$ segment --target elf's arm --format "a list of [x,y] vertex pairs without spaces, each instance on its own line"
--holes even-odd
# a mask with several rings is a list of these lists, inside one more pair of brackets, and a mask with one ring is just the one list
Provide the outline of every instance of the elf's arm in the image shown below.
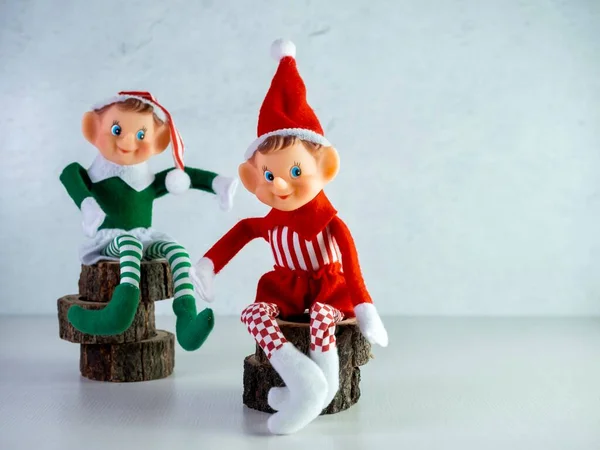
[[204,300],[209,302],[214,299],[214,294],[212,286],[215,275],[219,273],[240,250],[251,241],[259,237],[264,237],[261,224],[262,218],[247,218],[240,221],[216,242],[204,255],[196,264],[190,274],[193,282],[199,294]]
[[330,223],[330,231],[335,238],[341,253],[344,275],[351,297],[352,302],[355,307],[362,303],[373,303],[364,281],[359,262],[358,256],[353,238],[346,224],[336,215]]
[[358,323],[362,333],[371,343],[376,343],[383,346],[387,346],[388,342],[387,332],[380,318],[366,287],[360,268],[358,256],[353,238],[346,224],[336,215],[330,223],[330,230],[336,241],[341,253],[344,276],[351,298]]
[[93,237],[106,218],[106,215],[93,196],[91,192],[91,181],[86,170],[79,163],[71,163],[61,172],[60,179],[61,182],[76,205],[81,211],[83,215],[82,227],[87,236]]
[[248,218],[241,220],[224,235],[205,253],[204,258],[212,260],[214,274],[218,274],[243,247],[253,240],[262,236],[261,218]]
[[189,188],[200,190],[217,195],[221,209],[226,210],[230,210],[232,205],[233,198],[238,183],[236,179],[231,178],[219,175],[215,172],[189,167],[185,167],[183,171],[179,169],[167,169],[156,174],[153,184],[156,198],[162,197],[168,193],[179,194],[186,192]]
[[78,208],[81,208],[81,205],[84,200],[92,195],[90,191],[91,181],[85,169],[78,163],[73,162],[64,168],[60,176],[60,180],[67,191],[68,194],[72,199]]

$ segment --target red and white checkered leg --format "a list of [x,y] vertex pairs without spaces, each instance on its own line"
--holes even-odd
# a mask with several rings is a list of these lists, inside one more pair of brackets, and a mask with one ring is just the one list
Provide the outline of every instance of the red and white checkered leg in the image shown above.
[[287,341],[284,336],[275,320],[279,313],[279,309],[275,304],[259,302],[252,304],[245,308],[241,315],[241,320],[247,327],[249,332],[255,339],[264,352],[266,356],[270,359],[272,353],[283,345]]
[[310,351],[318,350],[326,352],[335,347],[336,343],[335,332],[335,325],[343,319],[343,314],[337,309],[332,306],[316,302],[310,309]]

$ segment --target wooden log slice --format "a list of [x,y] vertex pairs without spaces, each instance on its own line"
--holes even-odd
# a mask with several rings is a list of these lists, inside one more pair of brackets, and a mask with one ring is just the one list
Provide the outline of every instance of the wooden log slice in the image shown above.
[[59,326],[59,334],[60,338],[73,343],[90,344],[116,344],[141,341],[152,337],[156,335],[155,319],[155,307],[153,302],[140,303],[132,324],[130,328],[121,334],[110,336],[92,335],[83,333],[75,329],[68,320],[68,311],[71,306],[76,304],[86,309],[90,309],[95,310],[104,308],[106,305],[102,303],[82,301],[81,296],[75,295],[68,295],[58,299],[57,303]]
[[[371,357],[371,345],[362,334],[355,318],[351,318],[338,323],[336,327],[336,340],[340,362],[342,366],[349,364],[354,367],[358,367],[367,364]],[[295,345],[303,354],[308,354],[310,343],[310,332],[307,316],[304,316],[293,322],[277,319],[277,322],[286,339]],[[265,354],[257,343],[255,353],[258,363],[265,364],[269,364]]]
[[81,375],[91,380],[113,382],[134,382],[147,381],[165,378],[173,373],[175,361],[175,335],[163,330],[157,330],[156,336],[140,342],[121,344],[82,344],[80,355],[80,369]]
[[[79,293],[85,301],[105,303],[109,301],[115,288],[120,283],[120,269],[118,261],[102,261],[94,265],[82,265],[79,280]],[[140,285],[142,302],[152,302],[172,298],[174,294],[171,270],[166,260],[154,260],[152,261],[143,261],[141,265],[141,274]]]
[[[262,412],[271,413],[276,412],[267,404],[268,393],[271,387],[278,386],[284,386],[282,379],[270,364],[263,364],[258,361],[255,355],[248,355],[244,361],[243,384],[244,384],[243,395],[243,403],[248,407]],[[357,403],[361,395],[360,388],[360,368],[349,365],[340,367],[340,388],[332,401],[321,413],[321,415],[334,414],[345,410]]]

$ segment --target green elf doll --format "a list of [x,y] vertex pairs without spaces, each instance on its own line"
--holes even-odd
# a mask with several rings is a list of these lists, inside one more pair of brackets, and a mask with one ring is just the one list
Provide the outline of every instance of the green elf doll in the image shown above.
[[[98,149],[99,154],[87,170],[77,163],[72,163],[63,170],[60,180],[82,214],[82,228],[87,237],[80,249],[80,261],[87,266],[102,260],[116,260],[120,262],[120,282],[105,308],[98,310],[86,310],[76,305],[69,309],[68,318],[72,325],[81,332],[96,335],[113,335],[121,333],[130,328],[140,300],[140,261],[164,258],[169,262],[173,274],[174,290],[173,310],[176,316],[176,336],[181,347],[189,351],[198,349],[212,331],[214,324],[213,312],[209,307],[197,314],[194,288],[189,276],[191,264],[188,252],[169,235],[152,228],[153,201],[169,193],[180,194],[192,187],[216,195],[222,210],[230,211],[238,180],[207,171],[183,166],[184,144],[168,111],[148,92],[122,91],[116,96],[94,106],[83,116],[82,131],[85,138]],[[149,167],[148,160],[164,151],[171,144],[176,167],[154,174]]]

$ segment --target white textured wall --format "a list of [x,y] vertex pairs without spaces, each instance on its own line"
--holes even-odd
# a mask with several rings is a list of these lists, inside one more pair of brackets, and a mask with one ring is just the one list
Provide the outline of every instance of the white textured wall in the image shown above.
[[[327,191],[354,234],[368,286],[382,313],[431,314],[600,314],[600,4],[592,0],[566,1],[307,1],[34,1],[0,0],[0,196],[1,224],[0,313],[54,313],[58,296],[75,292],[79,269],[76,250],[82,239],[79,214],[58,180],[59,172],[73,160],[88,165],[96,154],[80,134],[80,117],[89,105],[122,89],[149,89],[171,110],[187,145],[187,164],[235,175],[245,147],[254,137],[257,113],[276,66],[269,56],[270,41],[282,36],[297,43],[299,66],[313,104],[328,135],[342,154],[342,172]],[[224,215],[209,195],[193,191],[181,198],[166,197],[156,203],[155,226],[177,236],[196,259],[241,217],[264,214],[267,210],[241,188],[233,212]],[[216,313],[237,313],[254,298],[257,278],[273,264],[267,244],[253,241],[218,277]],[[157,170],[172,164],[168,152],[152,162]],[[161,312],[170,313],[170,302],[161,302]]]

